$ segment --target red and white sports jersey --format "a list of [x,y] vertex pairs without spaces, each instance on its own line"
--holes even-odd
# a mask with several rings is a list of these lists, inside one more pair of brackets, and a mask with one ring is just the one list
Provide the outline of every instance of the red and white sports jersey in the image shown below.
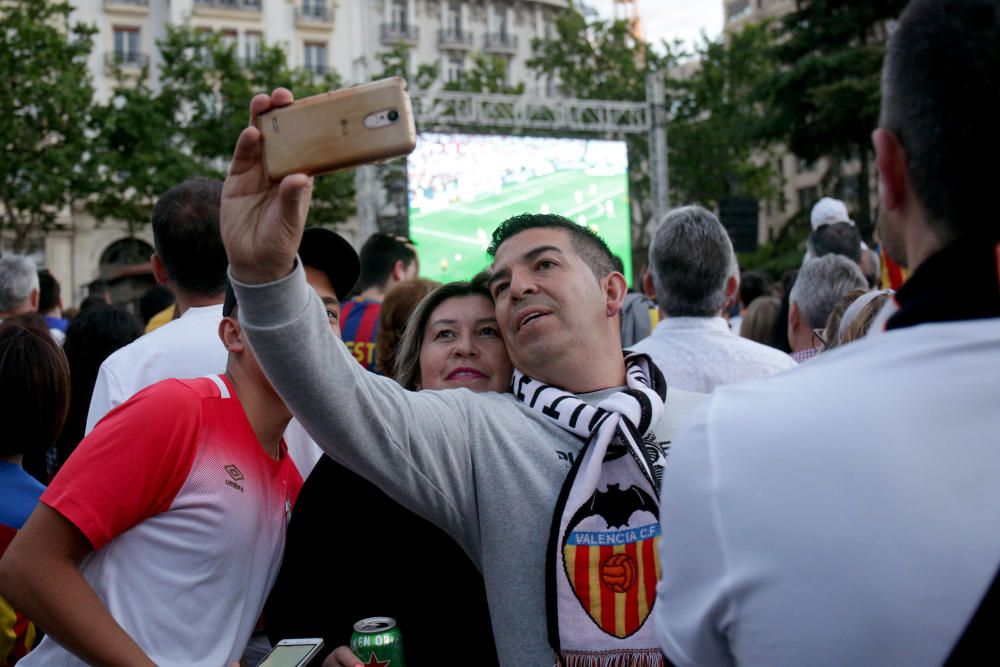
[[[288,517],[303,482],[282,441],[280,458],[276,462],[263,451],[232,388],[222,376],[188,380],[167,380],[149,387],[107,415],[74,452],[41,499],[83,531],[95,549],[81,564],[81,572],[118,622],[157,665],[218,667],[239,659],[257,621],[282,559]],[[20,665],[84,665],[48,636]]]

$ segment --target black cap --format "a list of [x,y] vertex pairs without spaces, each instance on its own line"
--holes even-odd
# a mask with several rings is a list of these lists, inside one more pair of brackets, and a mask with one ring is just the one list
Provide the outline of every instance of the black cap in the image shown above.
[[360,273],[360,262],[358,254],[346,239],[332,230],[321,227],[310,227],[305,229],[299,248],[299,256],[304,266],[312,267],[323,271],[328,277],[339,301],[346,301],[356,283]]
[[[346,239],[330,229],[319,227],[309,227],[304,230],[298,253],[303,265],[318,269],[326,274],[339,300],[345,301],[356,283],[360,273],[360,261],[357,253]],[[227,289],[223,309],[223,316],[230,317],[236,304],[236,297],[231,284],[227,284]]]

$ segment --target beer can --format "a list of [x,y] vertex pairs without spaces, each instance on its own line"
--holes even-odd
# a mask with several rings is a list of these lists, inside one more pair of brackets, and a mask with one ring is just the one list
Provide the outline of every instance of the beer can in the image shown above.
[[377,665],[381,667],[405,667],[403,656],[402,641],[401,633],[394,619],[389,617],[372,617],[361,620],[354,624],[350,644],[352,652],[367,665]]

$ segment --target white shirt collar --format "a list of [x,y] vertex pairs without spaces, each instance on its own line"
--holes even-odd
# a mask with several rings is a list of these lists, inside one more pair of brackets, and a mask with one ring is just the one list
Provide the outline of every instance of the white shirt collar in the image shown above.
[[661,331],[684,330],[721,331],[731,333],[730,327],[725,319],[720,316],[715,317],[667,317],[660,321],[656,327],[654,333]]

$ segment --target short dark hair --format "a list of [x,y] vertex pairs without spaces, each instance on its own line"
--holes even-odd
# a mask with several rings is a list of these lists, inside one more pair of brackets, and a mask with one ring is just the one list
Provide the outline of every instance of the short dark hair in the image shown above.
[[753,301],[762,296],[770,295],[771,291],[771,281],[768,275],[758,271],[748,270],[742,272],[740,278],[740,300],[744,308],[748,308]]
[[405,266],[409,266],[417,258],[412,239],[382,232],[376,232],[365,241],[359,253],[361,268],[355,291],[361,291],[373,286],[384,287],[390,278],[393,267],[397,261],[402,260]]
[[830,254],[836,254],[844,256],[860,265],[862,252],[860,234],[855,226],[846,222],[823,225],[809,235],[809,244],[812,249],[814,257],[820,257]]
[[1000,0],[913,0],[907,5],[890,40],[883,70],[881,126],[893,132],[903,145],[915,192],[926,209],[931,226],[947,239],[976,235],[997,236],[1000,231],[992,195],[997,170],[983,167],[979,158],[1000,155],[1000,126],[997,122],[997,111],[1000,107]]
[[493,259],[501,245],[508,239],[520,233],[531,229],[542,228],[560,229],[568,233],[574,249],[581,258],[590,268],[598,280],[615,270],[614,256],[603,239],[593,231],[562,216],[554,214],[530,214],[526,213],[511,217],[501,223],[494,231],[487,253]]
[[43,313],[50,310],[58,305],[60,296],[60,285],[54,276],[47,270],[44,269],[38,272],[39,280],[39,298],[38,311]]
[[133,314],[121,307],[102,303],[92,306],[79,314],[69,323],[63,347],[69,366],[71,386],[70,406],[64,429],[57,442],[55,468],[62,465],[84,436],[89,407],[100,367],[104,360],[115,351],[139,338],[143,332],[142,327]]
[[7,319],[0,326],[0,420],[4,425],[4,436],[0,441],[0,456],[6,457],[24,455],[26,465],[29,461],[44,462],[44,454],[55,442],[64,424],[69,407],[70,383],[67,359],[62,349],[55,341],[41,316],[31,313]]
[[98,278],[87,284],[88,292],[88,296],[92,295],[101,296],[105,295],[109,290],[109,284],[102,278]]
[[173,293],[163,285],[155,285],[141,295],[138,306],[139,308],[139,314],[144,326],[156,315],[175,303],[175,297]]
[[170,189],[159,198],[154,208],[152,222],[155,250],[165,266],[170,279],[186,292],[208,296],[217,295],[225,289],[228,260],[221,236],[219,222],[222,188],[222,182],[216,179],[194,178]]

